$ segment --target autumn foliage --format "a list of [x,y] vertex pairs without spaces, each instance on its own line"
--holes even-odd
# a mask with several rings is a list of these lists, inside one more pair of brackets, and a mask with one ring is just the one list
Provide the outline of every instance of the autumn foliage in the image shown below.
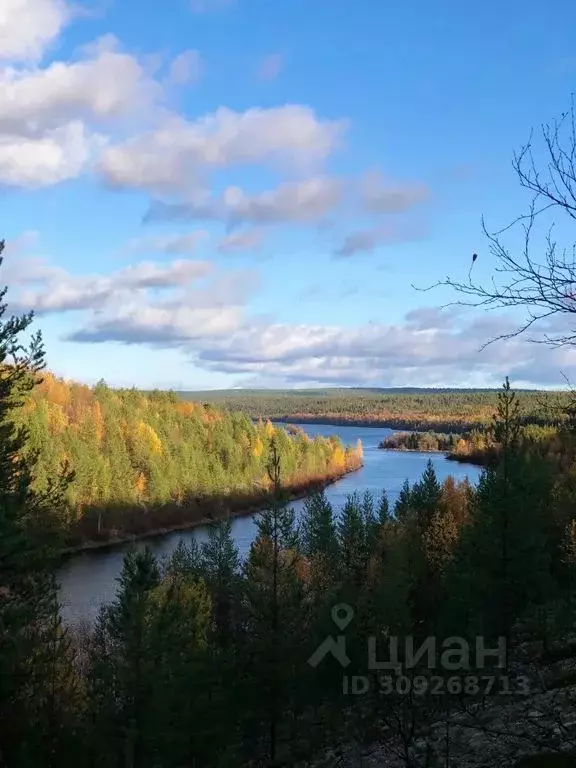
[[93,388],[45,374],[19,415],[30,436],[27,450],[38,454],[35,484],[42,490],[65,464],[75,472],[68,491],[68,509],[62,512],[62,521],[76,539],[106,538],[192,522],[202,514],[218,516],[228,509],[233,511],[257,505],[262,495],[270,491],[266,466],[271,440],[275,441],[282,460],[284,486],[297,492],[337,477],[361,464],[361,446],[346,448],[336,437],[311,439],[301,433],[291,435],[267,421],[255,423],[243,414],[223,411],[206,404],[183,401],[171,392],[142,393],[136,390],[112,390],[102,381]]

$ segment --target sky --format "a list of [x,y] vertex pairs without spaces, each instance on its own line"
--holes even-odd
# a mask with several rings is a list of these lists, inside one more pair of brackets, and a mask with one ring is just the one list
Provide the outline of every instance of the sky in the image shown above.
[[[481,3],[419,0],[167,0],[0,0],[0,235],[7,240],[0,280],[8,285],[9,311],[35,311],[34,328],[43,330],[49,367],[56,375],[93,384],[102,377],[109,385],[185,389],[244,387],[389,386],[498,386],[507,374],[514,386],[562,387],[565,375],[576,380],[576,351],[515,339],[482,345],[514,327],[522,316],[448,305],[459,297],[445,287],[421,290],[447,278],[466,280],[474,252],[476,280],[490,280],[496,266],[480,221],[497,230],[525,211],[529,200],[510,164],[532,129],[567,110],[576,75],[576,5],[570,0],[485,0]],[[519,249],[522,241],[512,230],[508,246]],[[570,246],[570,228],[559,230]]]

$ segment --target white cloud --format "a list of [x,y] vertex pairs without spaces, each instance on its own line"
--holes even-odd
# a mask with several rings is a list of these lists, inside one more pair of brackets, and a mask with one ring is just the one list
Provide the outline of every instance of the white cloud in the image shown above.
[[404,322],[396,324],[370,323],[352,328],[316,325],[287,325],[247,316],[243,308],[243,300],[232,294],[221,308],[222,316],[217,321],[216,306],[211,298],[213,312],[204,312],[200,325],[196,311],[209,309],[206,305],[199,307],[190,297],[167,304],[120,309],[96,316],[88,325],[71,336],[72,340],[103,343],[107,341],[180,348],[199,367],[216,372],[275,381],[278,385],[298,383],[350,384],[447,386],[463,380],[475,386],[500,383],[504,375],[512,372],[516,378],[543,384],[559,383],[560,370],[576,370],[576,350],[551,350],[516,339],[492,345],[480,353],[481,345],[496,334],[511,329],[510,321],[504,317],[464,316],[454,312],[445,313],[435,308],[423,308],[408,314]]
[[241,113],[223,107],[195,121],[189,121],[175,116],[167,119],[163,127],[107,149],[102,156],[101,171],[107,182],[114,186],[143,189],[155,194],[193,194],[207,171],[226,167],[261,164],[301,171],[324,161],[340,143],[346,127],[345,121],[321,121],[310,108],[298,105],[287,105],[268,109],[253,108]]
[[63,28],[70,18],[70,7],[62,0],[3,0],[0,4],[0,60],[23,61],[37,61],[41,59],[47,47],[56,40]]
[[97,53],[95,57],[72,63],[56,62],[43,69],[21,70],[8,67],[0,71],[0,132],[34,136],[40,135],[45,131],[60,127],[68,121],[79,119],[101,121],[118,118],[148,109],[161,98],[161,88],[148,74],[142,64],[133,57],[120,51],[114,38],[107,37],[93,50]]
[[149,116],[162,99],[162,89],[135,58],[120,51],[116,39],[109,36],[101,39],[83,53],[87,58],[72,63],[54,62],[45,68],[19,69],[8,67],[0,70],[0,183],[31,188],[53,185],[81,174],[102,149],[107,140],[100,130],[109,122],[139,115]]
[[354,326],[278,323],[272,318],[249,314],[248,303],[259,288],[259,276],[251,270],[224,272],[211,263],[184,259],[165,265],[142,262],[106,275],[73,276],[40,260],[15,259],[13,269],[23,287],[11,302],[10,310],[34,309],[40,313],[58,313],[80,309],[89,314],[79,329],[67,336],[70,340],[88,343],[116,342],[181,350],[195,365],[206,370],[248,378],[274,379],[279,385],[300,383],[446,386],[462,381],[474,386],[499,384],[505,374],[513,377],[517,386],[529,384],[544,385],[560,384],[562,370],[573,378],[576,373],[576,348],[551,349],[516,338],[493,344],[480,352],[483,343],[516,327],[511,316],[467,313],[461,308],[446,310],[426,306],[409,311],[402,322],[394,323],[370,323]]
[[48,131],[42,137],[34,138],[0,133],[0,183],[32,189],[55,184],[78,176],[103,145],[105,140],[97,134],[89,135],[83,123],[75,121],[61,127]]
[[258,75],[261,80],[267,81],[274,80],[281,72],[283,65],[283,58],[281,54],[276,53],[265,56],[260,63],[258,70]]
[[147,221],[176,219],[207,220],[211,219],[236,224],[247,222],[266,224],[290,222],[295,223],[310,223],[319,221],[336,208],[342,198],[342,183],[337,179],[325,176],[317,176],[301,181],[284,183],[272,190],[250,195],[237,187],[227,187],[219,200],[199,194],[196,200],[181,204],[154,203],[146,217]]
[[188,83],[197,83],[201,77],[203,68],[201,54],[195,50],[188,50],[179,54],[171,63],[168,78],[168,84],[181,85]]
[[211,274],[213,268],[211,262],[195,260],[177,260],[165,265],[158,265],[152,262],[143,262],[123,268],[107,276],[100,275],[72,276],[62,269],[53,266],[40,259],[24,259],[8,264],[8,273],[15,284],[41,285],[35,288],[27,288],[10,297],[11,306],[14,310],[25,311],[32,309],[39,314],[91,309],[100,310],[116,306],[124,306],[126,302],[134,301],[144,307],[146,303],[145,291],[152,288],[182,288]]

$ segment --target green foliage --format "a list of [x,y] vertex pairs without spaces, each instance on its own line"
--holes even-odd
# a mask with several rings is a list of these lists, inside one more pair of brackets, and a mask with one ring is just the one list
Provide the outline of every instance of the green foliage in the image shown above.
[[[23,346],[21,337],[31,325],[32,315],[6,318],[5,289],[0,292],[0,761],[11,766],[46,765],[51,760],[65,759],[66,748],[72,748],[73,738],[63,738],[59,732],[61,724],[55,713],[65,722],[75,702],[74,677],[68,665],[68,638],[60,623],[57,606],[53,553],[58,544],[55,511],[65,511],[64,494],[69,475],[67,471],[51,473],[41,492],[33,488],[38,457],[27,449],[30,435],[17,421],[23,403],[35,386],[39,372],[44,368],[44,352],[40,334],[33,336],[28,348]],[[56,695],[62,690],[69,695],[68,705]],[[0,254],[5,245],[0,241]]]
[[[340,388],[319,390],[227,390],[195,393],[191,392],[178,393],[185,400],[205,399],[218,406],[245,413],[254,418],[266,418],[296,422],[355,424],[413,430],[436,430],[440,432],[459,432],[489,427],[498,401],[498,390],[442,389],[369,389]],[[570,393],[523,391],[517,395],[522,423],[553,424],[566,420],[566,410],[571,404]]]
[[19,424],[30,434],[24,450],[27,457],[37,457],[33,487],[36,492],[47,492],[60,467],[69,466],[75,474],[66,491],[70,511],[61,521],[71,543],[81,543],[87,539],[109,538],[124,533],[142,533],[151,529],[186,524],[218,512],[218,516],[266,501],[270,488],[266,464],[271,441],[275,442],[282,464],[284,490],[305,490],[361,465],[361,449],[345,448],[339,439],[292,435],[268,422],[254,423],[244,415],[181,401],[171,392],[155,392],[147,396],[136,390],[113,390],[100,383],[92,389],[78,384],[70,384],[47,374],[18,411]]

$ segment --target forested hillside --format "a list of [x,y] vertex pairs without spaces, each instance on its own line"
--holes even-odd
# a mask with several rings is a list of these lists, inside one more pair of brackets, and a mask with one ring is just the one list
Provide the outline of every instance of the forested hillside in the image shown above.
[[[398,429],[456,432],[474,428],[482,429],[489,424],[497,404],[498,391],[494,390],[423,390],[324,389],[318,390],[231,390],[178,393],[184,399],[196,399],[243,412],[252,417],[305,423],[310,422],[385,426]],[[569,394],[562,392],[520,391],[518,395],[521,419],[524,423],[547,424],[556,422],[562,410],[569,402]]]
[[66,465],[75,473],[66,495],[68,506],[64,522],[73,538],[104,538],[192,522],[205,514],[214,516],[259,504],[271,485],[266,468],[271,442],[274,441],[282,461],[282,486],[297,491],[334,478],[361,464],[361,446],[345,447],[337,437],[311,439],[300,432],[291,435],[267,421],[254,423],[246,415],[219,410],[209,405],[183,401],[170,392],[156,392],[145,395],[136,390],[116,391],[101,383],[93,388],[57,379],[45,373],[19,413],[20,422],[30,431],[26,452],[38,454],[34,487],[41,492]]

